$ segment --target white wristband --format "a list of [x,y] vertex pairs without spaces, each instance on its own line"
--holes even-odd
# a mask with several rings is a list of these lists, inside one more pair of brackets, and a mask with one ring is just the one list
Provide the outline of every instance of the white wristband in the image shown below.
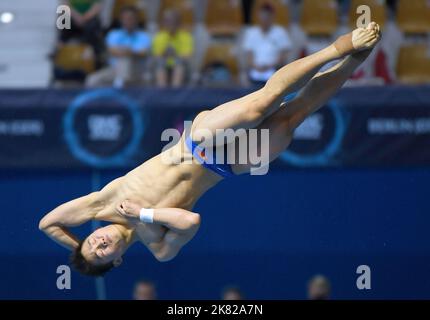
[[154,209],[148,209],[142,208],[140,211],[140,213],[139,218],[141,222],[148,223],[153,223]]

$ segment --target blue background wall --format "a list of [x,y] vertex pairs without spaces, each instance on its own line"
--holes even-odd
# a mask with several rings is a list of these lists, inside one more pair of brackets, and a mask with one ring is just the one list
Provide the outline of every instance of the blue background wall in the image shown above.
[[[129,299],[135,281],[143,277],[155,281],[161,299],[217,299],[224,284],[238,284],[249,298],[301,299],[306,297],[306,281],[319,272],[331,279],[333,290],[332,297],[340,299],[430,298],[430,253],[429,228],[430,224],[429,113],[430,91],[428,87],[396,87],[344,88],[336,97],[338,106],[345,114],[348,125],[341,148],[331,160],[336,168],[346,163],[365,166],[373,163],[379,169],[293,169],[284,163],[272,166],[272,173],[266,176],[243,176],[220,183],[199,201],[195,210],[202,214],[202,227],[197,235],[174,260],[168,263],[158,263],[143,246],[136,245],[126,254],[124,265],[110,273],[105,280],[107,299]],[[118,170],[94,173],[72,155],[64,140],[63,116],[82,91],[39,90],[13,91],[0,91],[0,119],[7,121],[18,119],[35,119],[41,121],[45,129],[42,136],[24,137],[9,135],[0,136],[0,167],[5,168],[28,168],[12,170],[0,169],[0,298],[55,299],[92,299],[97,298],[95,280],[73,273],[71,290],[61,291],[56,288],[57,266],[68,263],[68,252],[48,239],[38,229],[38,223],[42,216],[62,203],[86,194],[126,172]],[[120,92],[136,100],[149,120],[139,152],[131,165],[144,161],[150,153],[159,152],[161,131],[191,118],[203,107],[212,107],[247,93],[242,90],[212,90],[187,89],[161,91],[149,88]],[[399,133],[369,134],[368,122],[372,118],[393,119],[402,124]],[[363,264],[370,265],[372,272],[372,290],[362,292],[356,288],[356,268]],[[314,153],[315,143],[326,149],[331,130],[319,140],[310,142],[301,151]],[[78,230],[82,237],[92,231],[89,223]],[[323,127],[334,128],[329,116]],[[125,116],[125,133],[132,130]],[[105,110],[107,101],[99,102],[98,108]],[[85,121],[75,121],[85,129]],[[92,147],[96,149],[102,145],[97,141]]]
[[[309,169],[305,170],[275,171],[268,176],[252,177],[244,176],[221,183],[200,200],[195,210],[203,215],[202,226],[198,234],[171,263],[157,263],[143,246],[137,245],[126,254],[124,265],[108,275],[105,280],[107,297],[111,299],[130,299],[134,281],[142,277],[152,279],[157,284],[160,298],[172,298],[217,299],[224,284],[234,283],[242,287],[248,298],[301,299],[306,297],[306,281],[315,273],[323,273],[331,279],[333,288],[332,297],[341,299],[406,298],[430,298],[430,243],[429,239],[430,213],[429,189],[430,173],[429,169],[373,170],[322,170]],[[45,237],[37,228],[38,220],[47,212],[61,203],[92,191],[92,173],[88,171],[60,171],[18,172],[2,171],[0,175],[1,215],[0,232],[0,298],[65,299],[71,298],[94,299],[96,295],[94,280],[72,273],[72,290],[59,291],[56,287],[56,266],[68,263],[68,253]],[[372,271],[372,290],[358,291],[355,285],[357,265],[368,264]],[[124,173],[119,171],[101,173],[101,185]],[[89,233],[91,224],[80,228],[81,234]]]

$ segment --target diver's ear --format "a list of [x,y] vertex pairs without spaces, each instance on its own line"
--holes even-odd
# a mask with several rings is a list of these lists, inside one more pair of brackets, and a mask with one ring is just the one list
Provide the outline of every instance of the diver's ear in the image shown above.
[[123,260],[122,257],[120,257],[118,258],[114,260],[113,259],[113,263],[114,267],[117,267],[121,265]]

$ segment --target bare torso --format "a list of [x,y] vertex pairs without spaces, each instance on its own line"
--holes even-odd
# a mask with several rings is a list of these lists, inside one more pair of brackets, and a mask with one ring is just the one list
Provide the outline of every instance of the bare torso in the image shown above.
[[[199,198],[209,189],[223,179],[194,161],[191,153],[185,145],[183,135],[181,140],[172,148],[152,158],[130,172],[106,185],[100,192],[101,208],[94,219],[119,224],[130,227],[126,219],[119,215],[115,207],[126,199],[130,200],[146,208],[179,208],[191,210]],[[161,239],[167,229],[159,225],[139,224],[135,231],[136,239],[146,244]]]

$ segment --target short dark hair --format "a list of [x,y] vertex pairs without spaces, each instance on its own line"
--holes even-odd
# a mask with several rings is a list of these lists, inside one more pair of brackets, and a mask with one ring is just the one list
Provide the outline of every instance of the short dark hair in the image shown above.
[[121,8],[120,13],[122,14],[126,12],[131,12],[138,16],[139,14],[139,9],[138,11],[137,7],[130,5],[126,5]]
[[275,12],[275,9],[273,5],[269,2],[267,2],[263,3],[260,7],[260,10],[268,12],[272,14]]
[[79,272],[84,275],[97,277],[98,276],[103,276],[114,267],[113,261],[106,264],[100,265],[94,265],[88,262],[84,257],[81,250],[83,242],[80,242],[77,248],[74,249],[70,256],[70,262],[73,267]]

